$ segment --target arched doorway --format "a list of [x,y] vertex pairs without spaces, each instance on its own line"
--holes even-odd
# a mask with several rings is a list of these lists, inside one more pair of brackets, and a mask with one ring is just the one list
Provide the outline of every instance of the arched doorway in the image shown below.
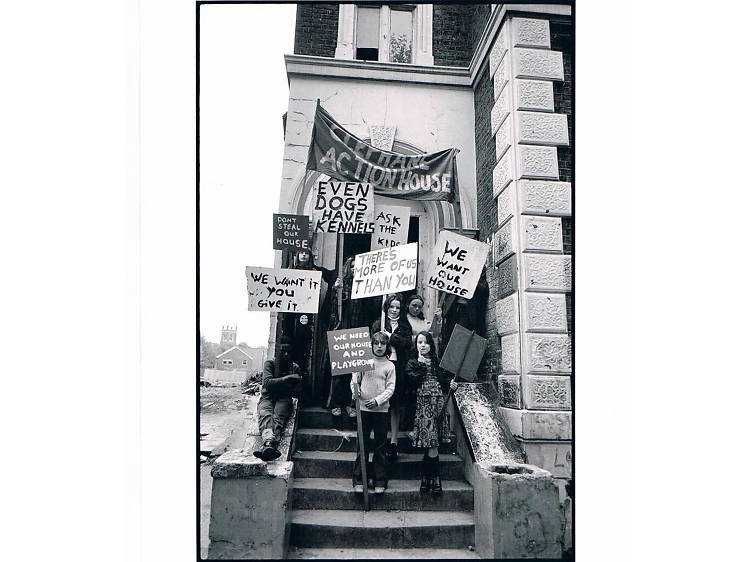
[[[416,290],[425,300],[425,317],[430,319],[438,305],[438,291],[425,287],[425,275],[430,263],[435,242],[439,230],[444,227],[452,227],[456,225],[456,216],[451,204],[440,201],[414,201],[375,195],[375,205],[395,205],[409,207],[409,242],[419,242],[419,260],[417,286]],[[314,187],[317,181],[330,179],[326,174],[308,170],[297,184],[290,199],[290,207],[287,212],[312,216]],[[318,327],[315,331],[312,344],[313,358],[311,371],[312,379],[309,386],[314,398],[314,402],[320,403],[327,391],[329,378],[319,360],[326,344],[326,334]],[[337,269],[337,234],[321,233],[314,235],[312,248],[315,259],[315,263],[327,269]],[[344,236],[343,262],[350,256],[370,251],[370,234],[348,234]],[[403,141],[395,140],[392,151],[408,155],[424,154],[419,148]],[[379,309],[377,303],[369,307],[371,317],[366,322],[368,326],[375,318]]]

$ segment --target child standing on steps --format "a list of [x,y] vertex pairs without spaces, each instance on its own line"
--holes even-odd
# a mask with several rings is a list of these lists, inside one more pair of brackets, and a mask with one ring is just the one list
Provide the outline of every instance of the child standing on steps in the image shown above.
[[428,331],[421,331],[416,336],[414,354],[407,364],[406,374],[417,388],[416,407],[413,432],[410,434],[414,447],[424,448],[425,452],[422,461],[420,493],[425,494],[431,491],[433,495],[442,495],[442,485],[439,470],[438,448],[440,441],[440,432],[448,436],[450,429],[447,415],[443,415],[442,421],[438,417],[441,411],[449,389],[454,389],[458,386],[452,379],[450,373],[440,368],[433,337]]
[[[368,478],[368,488],[374,488],[375,493],[383,493],[387,486],[387,465],[385,456],[387,440],[389,399],[393,394],[396,382],[395,365],[387,358],[390,354],[390,347],[388,335],[383,332],[376,332],[371,337],[371,345],[374,358],[374,369],[363,373],[358,390],[355,385],[358,375],[352,375],[351,389],[355,398],[360,397],[360,403],[365,456]],[[353,485],[356,491],[362,491],[363,483],[362,479],[361,458],[358,450],[354,466]],[[369,462],[370,452],[374,453],[372,463]],[[370,440],[370,431],[374,431],[374,440]]]

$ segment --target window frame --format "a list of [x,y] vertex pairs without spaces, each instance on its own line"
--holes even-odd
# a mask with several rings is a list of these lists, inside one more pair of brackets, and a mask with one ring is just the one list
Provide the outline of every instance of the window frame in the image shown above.
[[412,20],[412,39],[411,59],[408,63],[398,62],[394,64],[415,64],[417,48],[417,41],[418,37],[417,26],[417,19],[418,17],[416,4],[400,4],[391,6],[380,4],[357,4],[355,7],[353,31],[354,31],[353,44],[353,60],[366,60],[356,58],[358,48],[357,37],[359,8],[379,8],[378,47],[378,62],[395,62],[390,60],[391,20],[391,10],[398,11],[406,11],[411,12]]

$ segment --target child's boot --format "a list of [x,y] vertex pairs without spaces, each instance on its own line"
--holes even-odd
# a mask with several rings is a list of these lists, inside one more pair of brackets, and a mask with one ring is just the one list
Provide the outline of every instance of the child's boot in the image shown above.
[[431,458],[432,470],[432,483],[431,490],[433,496],[438,496],[443,494],[442,486],[440,474],[439,460],[439,456],[434,456],[436,457]]
[[430,492],[431,486],[431,465],[428,457],[425,451],[421,464],[421,473],[420,494],[426,494]]

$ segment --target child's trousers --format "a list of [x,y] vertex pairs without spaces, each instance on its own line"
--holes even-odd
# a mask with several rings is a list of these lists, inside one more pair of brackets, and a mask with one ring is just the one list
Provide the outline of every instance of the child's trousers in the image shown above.
[[261,433],[263,441],[271,439],[278,444],[281,440],[283,428],[292,410],[292,399],[287,397],[281,398],[275,401],[268,397],[261,397],[257,405],[258,423],[259,429]]
[[[385,455],[387,442],[388,418],[387,412],[370,412],[361,410],[366,459],[368,459],[367,472],[368,479],[373,479],[376,486],[386,484],[388,479],[388,468]],[[361,459],[358,446],[353,479],[355,483],[362,482]],[[369,438],[372,430],[374,434],[374,439]],[[373,457],[371,463],[369,459],[372,451]]]
[[344,375],[332,376],[331,379],[327,407],[331,409],[336,407],[343,408],[352,405],[352,394],[350,386],[352,374],[342,374]]

